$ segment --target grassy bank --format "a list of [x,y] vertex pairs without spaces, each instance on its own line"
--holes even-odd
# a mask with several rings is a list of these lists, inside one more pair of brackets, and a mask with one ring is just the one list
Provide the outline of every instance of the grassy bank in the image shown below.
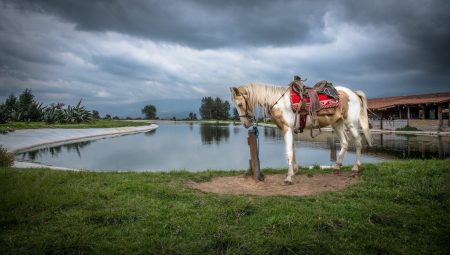
[[[69,172],[46,170],[27,170],[7,168],[0,169],[0,254],[40,253],[87,253],[124,254],[137,253],[160,254],[381,254],[448,254],[450,241],[450,160],[441,161],[435,160],[424,161],[412,160],[364,165],[360,183],[343,191],[306,197],[267,197],[206,194],[188,188],[183,184],[189,181],[205,181],[215,176],[242,174],[241,172],[167,173],[113,173]],[[303,169],[302,174],[322,172]]]
[[50,128],[103,128],[118,127],[135,126],[139,126],[148,125],[150,122],[136,122],[132,121],[112,120],[105,120],[97,120],[90,122],[86,123],[74,124],[50,124],[43,122],[9,122],[4,124],[0,124],[0,132],[7,132],[12,130],[23,129],[27,129]]

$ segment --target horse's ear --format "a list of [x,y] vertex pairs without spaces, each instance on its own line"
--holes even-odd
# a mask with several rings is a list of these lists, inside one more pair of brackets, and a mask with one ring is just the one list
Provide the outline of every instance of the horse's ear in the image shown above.
[[239,89],[235,87],[231,87],[230,90],[233,95],[240,95],[240,93]]

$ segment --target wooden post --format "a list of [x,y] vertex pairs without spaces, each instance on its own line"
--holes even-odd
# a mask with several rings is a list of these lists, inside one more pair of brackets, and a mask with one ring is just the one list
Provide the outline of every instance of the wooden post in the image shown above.
[[253,178],[257,181],[259,181],[259,167],[257,146],[257,140],[256,133],[252,129],[248,131],[248,143],[250,150],[250,156],[251,158],[249,162],[250,162],[250,167],[252,170],[253,174]]
[[441,131],[442,131],[443,123],[442,108],[442,106],[440,105],[438,105],[438,130]]

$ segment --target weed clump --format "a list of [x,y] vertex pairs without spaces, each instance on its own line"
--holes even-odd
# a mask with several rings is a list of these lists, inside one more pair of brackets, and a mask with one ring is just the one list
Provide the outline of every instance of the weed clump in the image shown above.
[[13,165],[14,161],[14,154],[9,152],[1,145],[0,146],[0,167],[9,167]]

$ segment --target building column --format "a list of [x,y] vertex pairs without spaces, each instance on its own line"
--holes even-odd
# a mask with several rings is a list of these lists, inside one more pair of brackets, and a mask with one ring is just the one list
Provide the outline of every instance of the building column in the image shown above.
[[381,110],[380,115],[380,128],[382,131],[383,127],[383,113]]
[[442,106],[440,105],[438,105],[438,130],[441,131],[443,126],[443,121],[442,110]]
[[407,126],[410,126],[410,106],[408,106],[407,109]]
[[422,111],[423,115],[422,113],[422,119],[425,119],[426,114],[425,109],[425,105],[422,105]]

